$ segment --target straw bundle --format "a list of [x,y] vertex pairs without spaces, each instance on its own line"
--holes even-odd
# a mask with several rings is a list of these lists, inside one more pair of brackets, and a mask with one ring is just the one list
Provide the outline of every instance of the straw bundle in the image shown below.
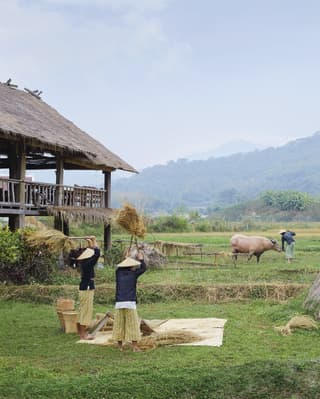
[[72,239],[61,232],[57,230],[51,230],[31,231],[25,233],[25,239],[28,245],[32,247],[42,246],[43,245],[47,247],[50,252],[54,253],[59,253],[62,251],[68,252],[72,249],[76,247],[76,242]]
[[295,316],[291,319],[289,321],[285,326],[275,327],[275,330],[280,332],[282,335],[287,336],[292,334],[292,329],[297,328],[310,330],[308,329],[317,329],[318,327],[314,319],[307,315],[298,315],[300,316]]
[[136,237],[143,238],[146,233],[146,228],[143,220],[141,216],[139,216],[136,210],[133,206],[129,204],[125,204],[119,211],[117,215],[115,220],[117,223],[119,225],[131,235]]
[[[147,336],[142,336],[139,342],[139,348],[143,350],[149,350],[154,349],[157,347],[168,345],[176,345],[195,342],[201,340],[201,337],[195,334],[190,331],[172,330],[172,331],[157,333],[156,332],[151,335]],[[116,343],[110,338],[105,344],[107,346],[112,346]],[[124,348],[128,347],[128,343],[126,343]]]
[[160,333],[155,333],[149,336],[143,336],[139,343],[139,347],[143,350],[153,349],[157,347],[168,345],[175,345],[195,342],[201,340],[201,337],[189,331],[173,330],[169,331]]

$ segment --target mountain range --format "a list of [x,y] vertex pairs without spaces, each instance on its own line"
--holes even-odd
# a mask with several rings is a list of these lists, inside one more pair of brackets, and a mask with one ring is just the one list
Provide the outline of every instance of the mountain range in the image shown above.
[[129,177],[113,181],[112,206],[120,206],[124,201],[128,201],[147,212],[171,211],[179,207],[198,209],[216,206],[230,206],[254,198],[264,191],[268,190],[283,191],[290,190],[306,192],[314,196],[320,195],[320,131],[311,136],[295,140],[277,148],[271,147],[261,150],[256,150],[245,153],[236,153],[228,156],[218,157],[211,157],[206,160],[196,160],[180,159],[176,161],[170,161],[165,165],[156,165],[142,170],[140,174]]
[[211,149],[205,152],[191,154],[186,158],[189,160],[206,160],[212,157],[221,157],[228,156],[232,155],[236,153],[245,153],[257,150],[260,150],[267,147],[262,145],[253,143],[246,140],[234,140],[222,144],[214,149]]

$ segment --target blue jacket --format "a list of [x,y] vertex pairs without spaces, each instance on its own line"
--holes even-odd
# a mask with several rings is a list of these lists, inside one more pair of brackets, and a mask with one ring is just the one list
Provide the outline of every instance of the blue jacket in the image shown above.
[[129,267],[120,267],[116,269],[116,291],[115,300],[116,302],[133,301],[137,302],[136,288],[137,280],[146,270],[146,265],[144,261],[145,260],[141,260],[141,266],[137,269],[133,269]]
[[283,235],[282,233],[282,250],[284,250],[284,244],[285,242],[289,245],[296,241],[295,240],[293,237],[295,236],[295,232],[290,231],[286,231]]

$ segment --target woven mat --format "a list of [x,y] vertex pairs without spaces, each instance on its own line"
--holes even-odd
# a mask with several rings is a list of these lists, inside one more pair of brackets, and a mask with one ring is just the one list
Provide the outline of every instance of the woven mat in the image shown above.
[[[223,342],[223,338],[224,326],[227,320],[214,318],[195,318],[191,319],[179,319],[157,320],[144,320],[149,326],[157,332],[179,331],[189,331],[200,336],[202,340],[190,343],[178,344],[176,345],[191,346],[221,346]],[[81,340],[77,343],[83,343],[101,345],[106,345],[110,341],[112,334],[111,330],[104,332],[98,332],[94,340]]]

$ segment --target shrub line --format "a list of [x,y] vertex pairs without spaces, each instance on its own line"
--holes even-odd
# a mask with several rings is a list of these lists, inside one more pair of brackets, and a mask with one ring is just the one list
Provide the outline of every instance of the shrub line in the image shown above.
[[[284,284],[278,283],[255,283],[251,284],[222,284],[206,286],[202,285],[180,284],[164,285],[166,284],[141,284],[138,289],[138,297],[140,303],[148,303],[178,301],[188,300],[209,303],[217,303],[250,299],[262,299],[280,302],[297,296],[304,290],[309,287],[307,284],[289,283]],[[33,284],[35,285],[14,286],[4,285],[0,286],[0,298],[6,300],[14,300],[38,303],[55,303],[56,299],[60,297],[65,297],[78,300],[78,286],[74,285],[45,285]],[[114,303],[114,285],[102,284],[97,287],[95,293],[95,303],[100,304],[110,304]]]

